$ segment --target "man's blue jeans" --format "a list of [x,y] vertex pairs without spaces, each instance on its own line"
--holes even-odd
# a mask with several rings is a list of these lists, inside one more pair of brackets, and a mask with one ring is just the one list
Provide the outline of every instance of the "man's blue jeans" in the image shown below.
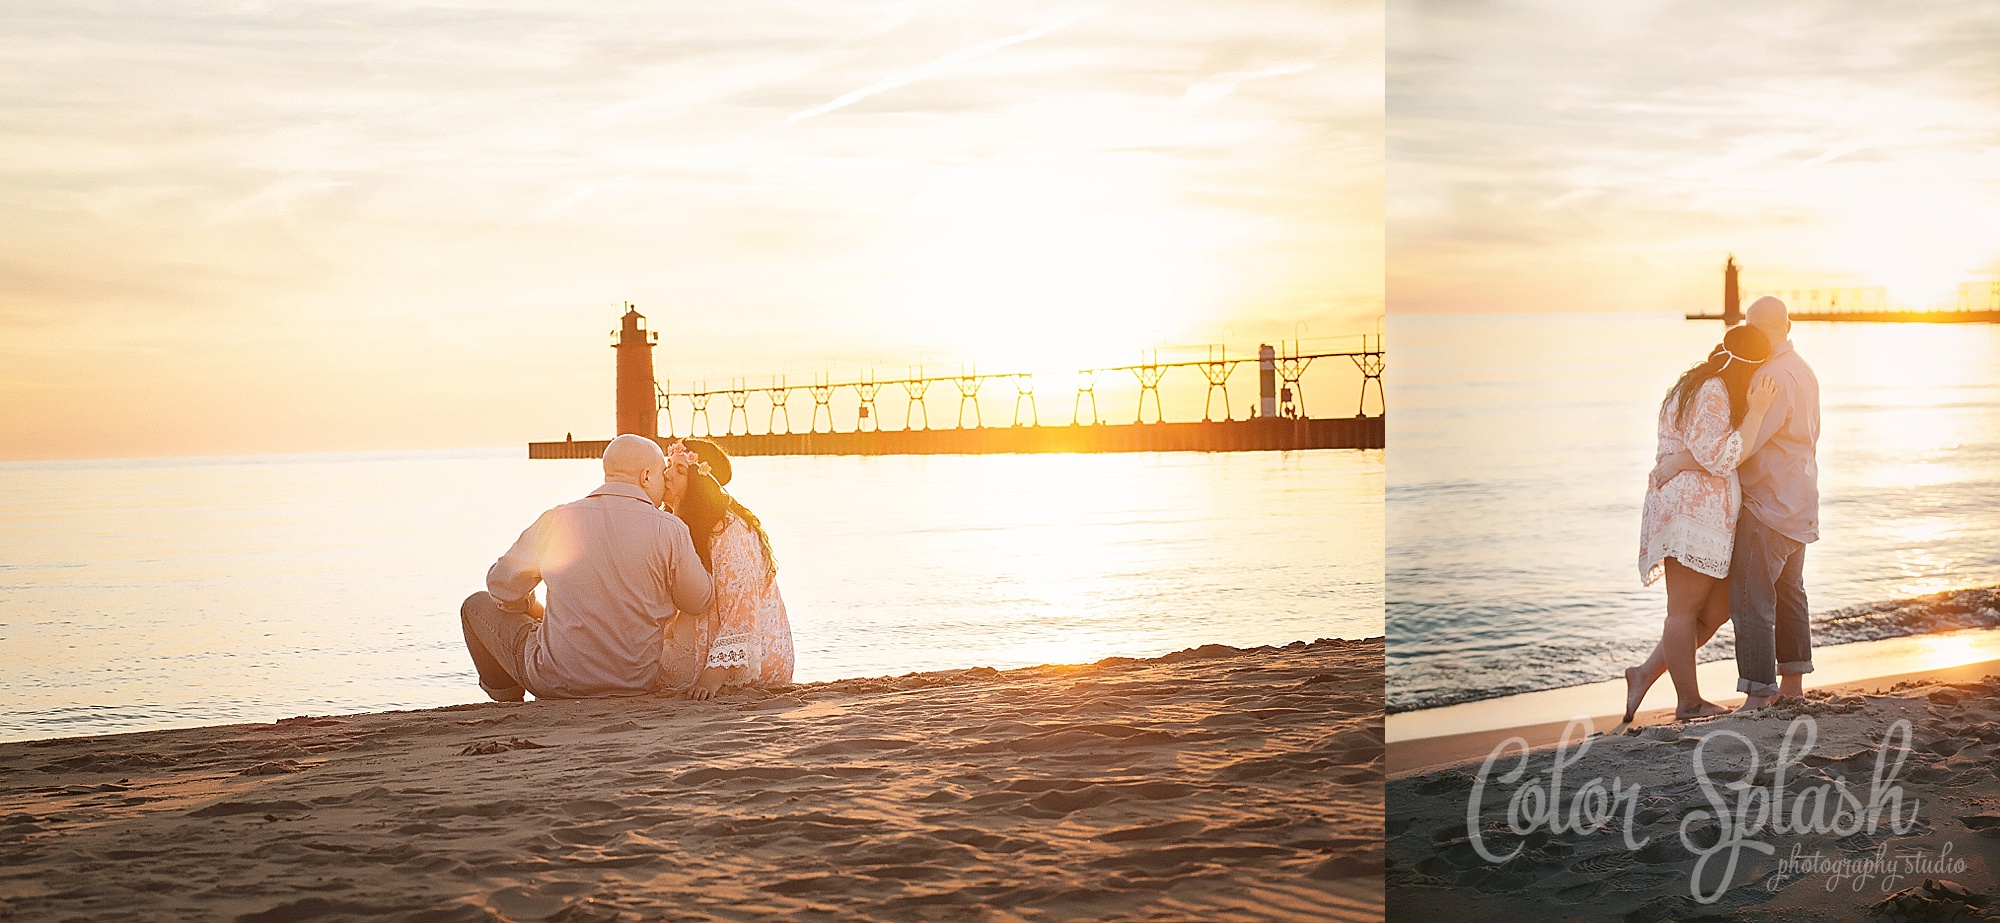
[[1803,583],[1805,545],[1771,529],[1745,510],[1738,517],[1730,575],[1730,610],[1735,629],[1735,649],[1739,672],[1738,691],[1765,698],[1778,694],[1778,676],[1813,672],[1812,650],[1807,599]]

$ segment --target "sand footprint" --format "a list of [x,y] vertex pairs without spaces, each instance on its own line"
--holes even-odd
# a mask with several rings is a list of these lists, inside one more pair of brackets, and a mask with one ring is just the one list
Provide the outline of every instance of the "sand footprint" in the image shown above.
[[495,892],[488,898],[487,907],[504,918],[515,920],[546,920],[562,914],[573,902],[573,895],[591,886],[580,883],[559,883],[541,888],[525,886],[508,887]]

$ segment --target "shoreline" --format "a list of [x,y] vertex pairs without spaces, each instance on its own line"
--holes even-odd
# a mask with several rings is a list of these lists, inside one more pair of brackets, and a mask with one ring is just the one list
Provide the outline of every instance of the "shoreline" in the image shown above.
[[[1557,690],[1558,697],[1538,693],[1470,704],[1494,705],[1475,714],[1418,726],[1387,719],[1387,776],[1395,780],[1481,760],[1503,741],[1519,736],[1532,748],[1539,749],[1556,744],[1571,720],[1581,717],[1590,719],[1594,733],[1616,733],[1628,727],[1621,722],[1622,680]],[[1877,693],[1904,683],[1968,683],[2000,675],[2000,656],[1903,670],[1893,658],[1885,660],[1886,671],[1807,684],[1808,695],[1817,692],[1831,694]],[[1673,726],[1671,685],[1664,677],[1655,687],[1629,727],[1637,729],[1655,725]],[[1977,650],[2000,650],[2000,630],[1971,630],[1981,633]],[[1731,707],[1741,704],[1745,696],[1732,692],[1726,695],[1708,694],[1709,701]],[[1704,688],[1726,689],[1718,679],[1703,673]],[[1510,723],[1490,724],[1491,717],[1512,714]],[[1662,685],[1667,687],[1664,706],[1654,705]],[[1730,679],[1734,678],[1734,663],[1724,664]],[[1610,696],[1608,708],[1592,707],[1603,702]],[[1826,670],[1811,675],[1827,676]]]
[[[1806,675],[1808,688],[2000,658],[2000,629],[1974,628],[1818,647],[1814,651],[1815,672]],[[1475,700],[1436,708],[1391,713],[1386,716],[1390,742],[1493,727],[1520,722],[1522,710],[1538,714],[1618,713],[1623,708],[1624,680],[1620,678]],[[1733,658],[1698,663],[1696,678],[1708,699],[1736,695],[1737,670]],[[1664,675],[1649,691],[1641,710],[1667,708],[1674,701],[1672,682]]]
[[[1863,643],[1921,639],[1976,629],[2000,629],[2000,585],[1986,585],[1843,607],[1814,616],[1812,623],[1816,661],[1821,652],[1832,652]],[[1618,676],[1605,679],[1545,689],[1529,689],[1482,697],[1434,697],[1432,702],[1417,707],[1387,706],[1387,714],[1393,726],[1399,716],[1422,714],[1504,700],[1512,700],[1622,681]],[[1726,657],[1699,663],[1704,689],[1712,688],[1706,671],[1734,661]],[[1713,688],[1733,688],[1733,670],[1728,684]]]
[[705,703],[667,697],[499,703],[0,744],[0,919],[586,920],[865,917],[890,920],[1136,920],[1156,917],[1356,921],[1382,918],[1382,648],[1378,638],[1239,649],[1213,644],[1151,659],[1113,658],[1089,665],[940,671],[731,693]]
[[[879,674],[797,682],[774,690],[789,694],[808,694],[815,689],[853,684],[892,684],[902,682],[927,682],[926,678],[968,675],[997,675],[1029,670],[1074,670],[1153,661],[1171,662],[1169,658],[1184,659],[1199,651],[1224,650],[1247,652],[1282,649],[1301,644],[1384,642],[1382,635],[1359,638],[1322,638],[1243,647],[1213,643],[1147,656],[1113,655],[1085,663],[1018,664],[1011,666],[938,667],[895,674]],[[483,695],[473,678],[464,681],[467,701],[354,711],[330,711],[323,714],[305,713],[267,720],[221,720],[211,723],[174,724],[169,726],[110,729],[48,736],[0,736],[0,746],[66,741],[101,740],[118,736],[263,726],[316,718],[362,718],[371,716],[413,714],[492,704],[476,697]],[[607,702],[673,700],[673,696],[653,694],[583,700],[546,700]],[[528,702],[544,701],[529,695]]]

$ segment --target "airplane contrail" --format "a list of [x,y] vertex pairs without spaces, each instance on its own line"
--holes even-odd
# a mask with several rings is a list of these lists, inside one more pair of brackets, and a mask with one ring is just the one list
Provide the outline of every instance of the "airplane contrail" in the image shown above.
[[956,51],[901,75],[844,94],[828,102],[793,114],[784,121],[788,126],[847,106],[872,96],[925,79],[953,66],[991,53],[1006,47],[1036,39],[1073,24],[1096,13],[1097,9],[1085,9],[1059,20],[1022,33],[985,42]]

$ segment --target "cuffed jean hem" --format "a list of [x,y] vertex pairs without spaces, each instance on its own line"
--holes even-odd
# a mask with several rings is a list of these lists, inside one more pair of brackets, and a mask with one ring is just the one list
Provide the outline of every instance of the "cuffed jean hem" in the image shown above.
[[[1739,678],[1738,691],[1749,695],[1761,697],[1771,697],[1779,694],[1780,685],[1775,683],[1758,683],[1747,679]],[[1815,671],[1812,661],[1779,662],[1777,671],[1780,677],[1807,674]]]
[[518,703],[524,701],[527,691],[524,686],[518,685],[507,688],[496,688],[481,681],[480,686],[482,690],[486,692],[493,701],[507,703]]
[[1753,697],[1774,697],[1778,695],[1779,689],[1778,684],[1757,683],[1745,678],[1739,678],[1737,690]]

